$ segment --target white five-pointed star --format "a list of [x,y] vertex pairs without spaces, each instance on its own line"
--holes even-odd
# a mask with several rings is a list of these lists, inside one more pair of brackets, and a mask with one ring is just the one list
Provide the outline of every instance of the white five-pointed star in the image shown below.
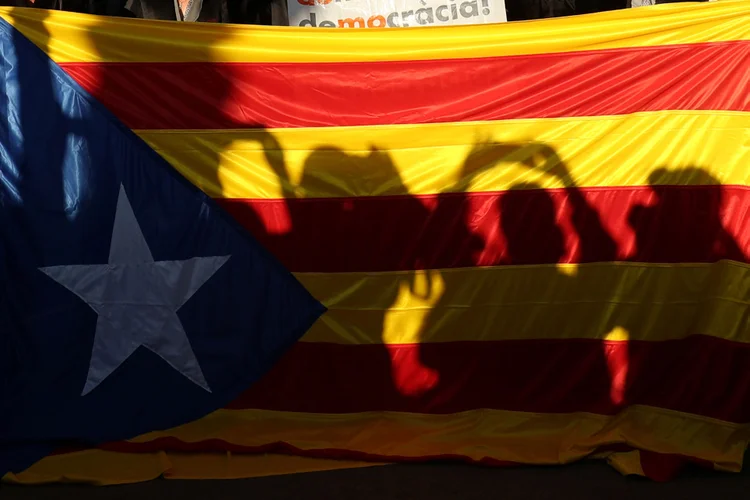
[[85,301],[98,315],[94,342],[87,376],[82,395],[89,393],[127,359],[138,347],[143,346],[155,353],[195,384],[211,392],[176,311],[229,259],[229,256],[199,257],[181,261],[154,261],[124,189],[121,184],[118,198],[108,263],[99,265],[69,265],[46,267],[39,269]]

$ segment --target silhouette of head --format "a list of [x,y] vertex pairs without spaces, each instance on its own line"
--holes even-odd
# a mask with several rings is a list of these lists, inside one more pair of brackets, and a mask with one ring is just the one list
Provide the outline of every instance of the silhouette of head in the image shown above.
[[556,263],[562,259],[565,253],[565,249],[563,233],[557,223],[557,208],[551,194],[535,183],[520,183],[515,185],[499,199],[501,227],[507,242],[508,264],[523,264]]
[[350,154],[338,148],[329,146],[319,148],[310,153],[306,160],[299,186],[300,196],[305,196],[305,192],[315,192],[320,197],[358,196],[379,195],[400,195],[408,193],[394,164],[387,152],[383,152],[373,148],[366,154]]
[[635,205],[629,213],[628,220],[636,235],[636,250],[634,260],[657,262],[700,262],[713,261],[726,258],[743,260],[744,256],[737,243],[724,226],[724,186],[707,171],[698,167],[688,167],[675,170],[660,168],[654,171],[649,178],[651,194],[649,202]]

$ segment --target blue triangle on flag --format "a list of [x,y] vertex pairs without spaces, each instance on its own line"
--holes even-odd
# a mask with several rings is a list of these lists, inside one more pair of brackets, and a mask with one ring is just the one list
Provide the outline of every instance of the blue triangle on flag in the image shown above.
[[0,47],[3,56],[0,80],[4,90],[0,107],[0,422],[0,475],[20,471],[59,446],[83,446],[124,439],[190,422],[227,405],[271,368],[280,356],[304,334],[326,309],[240,226],[103,107],[25,37],[4,20],[0,22]]

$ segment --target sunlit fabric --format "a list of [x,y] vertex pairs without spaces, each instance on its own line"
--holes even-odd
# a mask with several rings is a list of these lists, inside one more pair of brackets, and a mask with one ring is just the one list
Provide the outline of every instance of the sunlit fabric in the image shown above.
[[172,24],[16,10],[1,11],[4,19],[41,49],[76,82],[274,255],[327,310],[261,379],[217,411],[183,425],[101,445],[97,451],[66,450],[7,480],[27,483],[71,478],[102,483],[135,480],[117,467],[136,453],[150,457],[139,478],[174,472],[173,477],[238,477],[258,474],[252,454],[283,453],[295,455],[285,471],[387,462],[456,459],[492,465],[565,463],[586,458],[606,459],[620,472],[667,480],[687,462],[726,471],[739,471],[750,430],[750,90],[750,1],[723,0],[704,4],[651,6],[586,16],[497,25],[391,30],[336,30]]

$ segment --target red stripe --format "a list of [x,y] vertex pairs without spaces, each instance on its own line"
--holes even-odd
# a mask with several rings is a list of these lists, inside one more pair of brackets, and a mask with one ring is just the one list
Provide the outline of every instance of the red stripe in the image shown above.
[[502,119],[608,115],[661,110],[750,110],[749,84],[750,54],[747,41],[476,59],[382,62],[330,63],[62,63],[61,67],[133,129],[221,129],[253,126],[280,127],[301,127],[449,122]]
[[644,262],[712,262],[723,259],[747,262],[750,255],[750,188],[737,186],[656,186],[652,187],[591,188],[576,190],[525,190],[485,193],[460,193],[432,196],[368,197],[329,199],[255,200],[219,199],[219,203],[256,236],[292,272],[339,272],[405,270],[517,264],[568,263],[625,260]]
[[[270,372],[229,407],[236,409],[252,408],[299,412],[342,413],[372,411],[395,411],[444,414],[484,408],[518,411],[563,413],[580,411],[611,415],[632,404],[644,404],[736,422],[750,421],[750,345],[704,336],[693,336],[682,340],[653,342],[642,341],[612,342],[589,340],[541,340],[456,342],[403,345],[345,345],[300,342],[296,344]],[[416,394],[411,387],[422,378],[434,381],[430,389]]]

